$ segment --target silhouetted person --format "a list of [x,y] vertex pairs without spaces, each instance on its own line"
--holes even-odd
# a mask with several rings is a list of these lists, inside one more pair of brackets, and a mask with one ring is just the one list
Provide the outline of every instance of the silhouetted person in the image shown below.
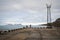
[[31,24],[30,27],[31,29]]

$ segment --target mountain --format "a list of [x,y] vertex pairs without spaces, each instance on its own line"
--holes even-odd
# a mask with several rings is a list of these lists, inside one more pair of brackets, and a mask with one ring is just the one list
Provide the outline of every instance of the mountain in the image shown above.
[[0,26],[0,30],[10,30],[14,29],[23,28],[23,25],[19,24],[13,24],[15,25],[10,24],[6,25]]
[[58,27],[60,27],[60,18],[57,18],[59,19],[55,19],[57,20],[53,22],[53,26]]

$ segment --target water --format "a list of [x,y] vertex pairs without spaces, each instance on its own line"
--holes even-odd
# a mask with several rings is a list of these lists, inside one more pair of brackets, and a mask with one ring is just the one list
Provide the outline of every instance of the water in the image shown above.
[[[27,26],[25,26],[18,24],[13,25],[9,24],[10,25],[6,25],[0,26],[0,30],[4,30],[3,31],[15,29],[26,27]],[[36,25],[32,25],[32,27],[45,27],[47,26],[42,26]],[[28,25],[28,27],[29,27],[29,26]]]
[[24,26],[22,25],[18,25],[20,24],[15,25],[17,24],[13,25],[9,24],[10,25],[6,25],[0,26],[0,30],[4,31],[9,30],[21,28]]

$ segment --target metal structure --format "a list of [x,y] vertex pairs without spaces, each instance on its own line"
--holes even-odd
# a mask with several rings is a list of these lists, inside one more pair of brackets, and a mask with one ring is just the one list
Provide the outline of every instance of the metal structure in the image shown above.
[[46,4],[47,8],[47,27],[50,27],[51,29],[51,5]]

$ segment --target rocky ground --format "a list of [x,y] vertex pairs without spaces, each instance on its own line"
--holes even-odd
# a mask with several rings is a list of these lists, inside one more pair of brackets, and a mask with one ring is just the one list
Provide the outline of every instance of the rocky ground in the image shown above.
[[31,29],[26,29],[18,30],[11,32],[7,32],[6,34],[2,35],[0,35],[0,40],[60,40],[60,30],[58,31],[55,29],[33,29],[29,28]]

